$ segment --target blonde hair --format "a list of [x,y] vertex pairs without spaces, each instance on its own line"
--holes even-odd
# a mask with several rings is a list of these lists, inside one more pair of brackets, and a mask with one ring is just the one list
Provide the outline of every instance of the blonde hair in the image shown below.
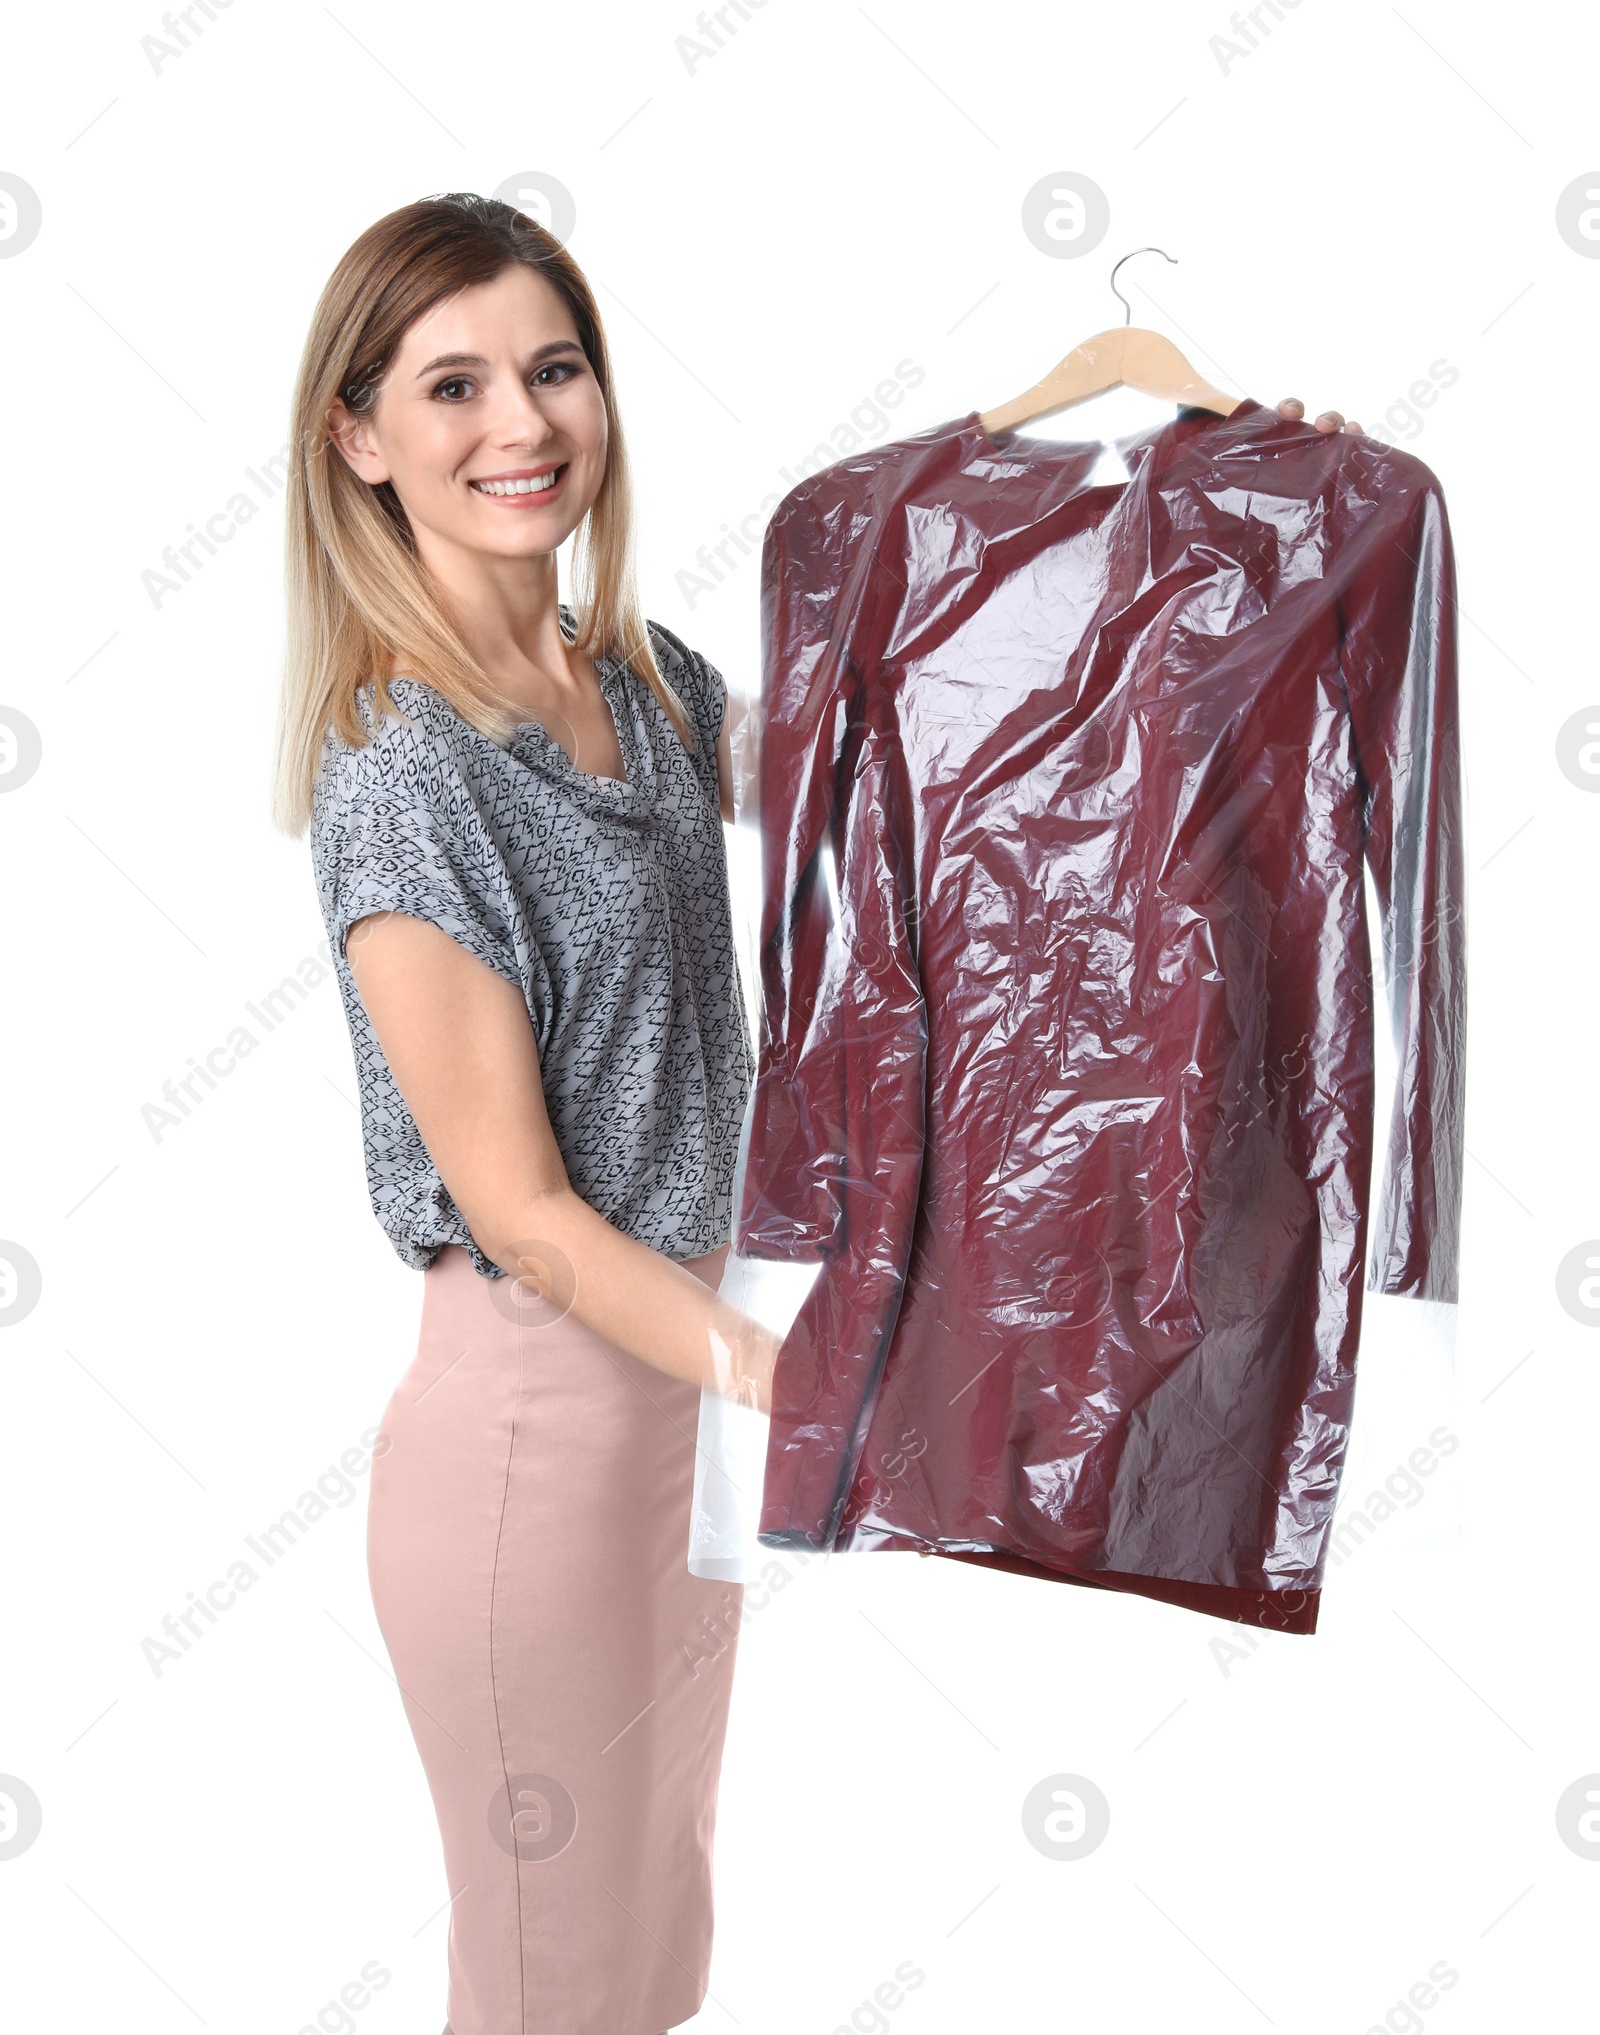
[[370,733],[358,696],[370,683],[378,713],[397,712],[387,681],[393,661],[437,690],[457,713],[503,747],[526,714],[498,691],[451,622],[417,554],[408,519],[391,483],[367,484],[357,477],[328,437],[335,397],[357,415],[370,414],[401,337],[418,316],[462,288],[488,282],[518,262],[545,277],[562,294],[603,397],[609,438],[605,478],[574,539],[576,651],[620,657],[652,689],[686,748],[697,747],[691,716],[658,667],[633,583],[630,476],[603,327],[587,279],[560,241],[512,205],[468,193],[426,198],[379,219],[352,244],[334,269],[316,306],[297,375],[291,427],[285,538],[286,646],[277,722],[271,818],[282,831],[299,836],[307,828],[324,740],[330,727],[351,747],[361,747]]

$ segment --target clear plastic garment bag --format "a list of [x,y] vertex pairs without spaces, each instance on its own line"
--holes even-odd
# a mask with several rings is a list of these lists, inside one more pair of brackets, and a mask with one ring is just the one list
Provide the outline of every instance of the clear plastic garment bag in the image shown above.
[[[1305,1634],[1314,1631],[1349,1436],[1365,1290],[1415,1305],[1418,1336],[1448,1341],[1457,1293],[1465,1027],[1465,939],[1452,547],[1440,483],[1414,456],[1355,435],[1319,433],[1247,398],[1225,416],[1198,407],[1118,444],[1126,479],[1106,480],[1101,445],[989,433],[976,413],[838,462],[789,492],[764,539],[760,774],[759,1063],[736,1180],[729,1295],[786,1328],[769,1421],[707,1401],[694,1560],[757,1563],[765,1552],[919,1550]],[[1378,1031],[1392,1062],[1391,1107],[1374,1122]]]

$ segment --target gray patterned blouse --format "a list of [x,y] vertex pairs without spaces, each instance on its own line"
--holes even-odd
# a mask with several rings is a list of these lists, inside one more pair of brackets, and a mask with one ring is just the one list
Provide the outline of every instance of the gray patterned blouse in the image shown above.
[[[317,886],[355,1055],[369,1191],[378,1220],[406,1264],[425,1269],[445,1242],[466,1246],[480,1275],[501,1276],[475,1242],[430,1159],[366,1017],[343,947],[348,925],[372,910],[394,909],[434,923],[524,992],[535,1034],[548,1113],[573,1189],[619,1229],[676,1260],[708,1253],[729,1239],[733,1169],[753,1070],[752,1044],[735,956],[716,756],[727,691],[718,671],[661,624],[648,623],[659,665],[690,711],[702,748],[690,757],[651,691],[620,658],[595,659],[616,724],[627,782],[582,771],[535,720],[520,725],[506,751],[459,717],[438,692],[412,676],[391,680],[391,696],[410,722],[388,718],[361,749],[327,733],[314,797],[310,838]],[[363,718],[376,729],[370,696],[362,694]],[[564,604],[560,612],[569,638],[576,618]]]

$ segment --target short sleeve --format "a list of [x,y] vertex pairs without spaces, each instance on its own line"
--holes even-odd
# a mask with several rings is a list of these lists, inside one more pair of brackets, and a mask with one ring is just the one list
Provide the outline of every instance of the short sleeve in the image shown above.
[[691,653],[692,662],[697,666],[702,693],[701,717],[708,734],[710,746],[714,749],[719,739],[726,707],[727,687],[719,671],[699,653]]
[[389,727],[360,749],[339,748],[324,766],[329,774],[320,857],[328,935],[335,953],[342,957],[349,926],[368,912],[395,910],[433,924],[514,985],[523,986],[508,922],[497,898],[492,849],[468,790],[425,733],[402,724]]
[[666,677],[685,702],[709,754],[714,754],[719,739],[726,706],[727,688],[720,672],[704,657],[663,625],[653,622],[648,625],[658,641],[658,657],[661,641],[668,647]]

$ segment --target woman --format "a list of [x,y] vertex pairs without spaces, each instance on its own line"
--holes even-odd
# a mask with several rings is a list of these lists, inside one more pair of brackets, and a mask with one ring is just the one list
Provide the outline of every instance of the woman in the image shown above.
[[[436,1805],[451,1892],[449,2035],[653,2035],[697,2012],[710,1968],[713,1813],[743,1592],[686,1570],[700,1387],[766,1407],[777,1338],[718,1297],[752,1051],[734,956],[722,822],[734,818],[725,686],[713,666],[638,612],[631,579],[628,475],[604,335],[588,284],[561,244],[509,205],[458,194],[403,207],[361,235],[334,270],[313,319],[295,394],[289,528],[289,648],[279,726],[278,823],[310,839],[359,1072],[367,1173],[375,1211],[403,1260],[425,1271],[419,1350],[390,1401],[373,1467],[367,1547],[374,1602]],[[556,550],[575,531],[585,595],[574,610],[558,600]]]
[[[441,1820],[450,1895],[450,2025],[457,2035],[539,2030],[651,2035],[697,2011],[710,1962],[713,1811],[742,1591],[687,1572],[700,1384],[764,1402],[776,1339],[716,1296],[730,1229],[730,1186],[752,1057],[732,943],[722,819],[733,817],[723,681],[667,631],[640,626],[628,571],[629,486],[603,333],[587,285],[564,248],[510,206],[452,197],[405,208],[364,233],[336,268],[313,319],[295,400],[290,526],[290,647],[280,727],[280,821],[297,832],[310,820],[317,879],[358,1062],[368,1173],[376,1212],[405,1262],[427,1268],[419,1351],[386,1412],[369,1502],[369,1564],[376,1607]],[[583,525],[591,587],[580,619],[557,603],[556,548]],[[375,720],[361,687],[378,677],[402,719]]]

